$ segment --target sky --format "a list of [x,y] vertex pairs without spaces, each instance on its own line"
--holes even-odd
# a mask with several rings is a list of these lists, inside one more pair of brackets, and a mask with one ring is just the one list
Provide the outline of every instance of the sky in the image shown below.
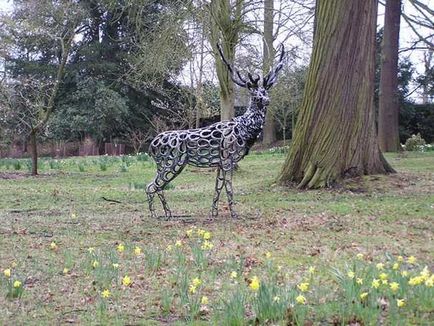
[[[414,65],[417,74],[421,74],[424,72],[423,57],[424,50],[415,50],[413,51],[405,51],[400,54],[400,59],[408,58]],[[401,17],[400,42],[400,48],[403,49],[407,48],[418,38],[415,34],[404,20]],[[410,16],[417,15],[418,13],[411,4],[409,0],[402,0],[403,6],[403,12]],[[12,10],[12,0],[0,0],[0,11],[4,12]],[[378,26],[382,26],[384,21],[384,6],[380,4],[379,7]],[[434,25],[432,22],[433,28],[431,30],[421,27],[417,27],[418,31],[425,36],[434,33]],[[434,0],[418,0],[427,5],[429,8],[434,9]],[[416,93],[413,98],[418,101],[418,96]],[[188,73],[189,68],[187,67],[186,73]],[[257,47],[263,47],[261,45]],[[432,20],[434,21],[434,16]]]

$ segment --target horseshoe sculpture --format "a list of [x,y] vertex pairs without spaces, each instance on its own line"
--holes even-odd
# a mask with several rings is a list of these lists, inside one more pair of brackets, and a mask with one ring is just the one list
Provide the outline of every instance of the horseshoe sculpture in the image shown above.
[[268,91],[276,81],[278,72],[283,68],[284,49],[282,45],[279,61],[275,67],[262,80],[262,86],[259,82],[261,77],[248,74],[248,80],[244,79],[238,71],[233,69],[224,57],[220,45],[218,48],[222,59],[228,69],[233,82],[240,86],[249,90],[250,96],[250,103],[245,113],[228,121],[217,122],[207,127],[193,129],[168,131],[161,133],[154,138],[150,145],[149,152],[157,164],[157,172],[155,177],[146,189],[151,217],[156,217],[153,200],[156,193],[162,204],[167,220],[172,217],[171,212],[163,194],[164,187],[178,175],[184,168],[188,164],[198,167],[217,167],[217,173],[214,196],[211,213],[212,219],[218,215],[218,203],[221,191],[225,187],[232,218],[238,218],[234,208],[232,181],[233,168],[248,152],[262,131],[265,120],[266,108],[269,103]]

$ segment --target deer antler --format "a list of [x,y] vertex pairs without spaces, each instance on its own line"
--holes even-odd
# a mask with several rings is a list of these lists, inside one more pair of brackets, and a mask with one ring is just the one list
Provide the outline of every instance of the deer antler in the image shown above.
[[263,87],[267,89],[271,88],[276,81],[278,72],[283,68],[283,60],[285,53],[283,44],[281,44],[281,53],[279,58],[279,62],[277,63],[276,67],[269,72],[266,77],[264,77],[263,83]]
[[[225,58],[221,47],[220,44],[217,44],[217,47],[223,62],[224,62],[228,69],[229,70],[230,76],[233,82],[241,87],[247,88],[248,86],[248,82],[243,78],[238,70],[234,70],[231,65]],[[238,79],[236,78],[237,75]]]

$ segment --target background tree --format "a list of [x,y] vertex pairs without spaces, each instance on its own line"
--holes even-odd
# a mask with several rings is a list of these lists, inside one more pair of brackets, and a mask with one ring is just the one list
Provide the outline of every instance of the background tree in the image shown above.
[[377,1],[327,0],[318,0],[316,6],[316,18],[313,50],[303,99],[296,125],[293,142],[279,177],[280,182],[295,182],[299,188],[315,188],[329,186],[344,177],[367,174],[392,172],[393,170],[384,159],[378,147],[375,125],[375,114],[373,102],[375,63],[375,36],[377,9]]
[[380,149],[386,152],[396,152],[399,148],[399,109],[398,80],[398,61],[399,37],[401,10],[401,0],[386,0],[384,29],[381,59],[381,70],[379,96],[378,134]]

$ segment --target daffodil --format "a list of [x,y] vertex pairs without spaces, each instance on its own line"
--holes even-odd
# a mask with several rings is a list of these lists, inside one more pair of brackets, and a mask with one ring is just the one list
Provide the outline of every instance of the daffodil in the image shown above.
[[362,260],[364,259],[364,255],[361,253],[359,253],[356,255],[357,259]]
[[379,276],[380,280],[387,280],[388,278],[388,274],[384,273],[381,273]]
[[427,266],[426,265],[420,273],[420,277],[421,276],[425,279],[423,280],[427,280],[430,276],[430,272]]
[[193,294],[196,293],[196,285],[195,287],[192,283],[189,287],[189,292]]
[[207,231],[203,233],[203,238],[204,240],[208,240],[211,239],[211,232]]
[[398,291],[399,287],[400,287],[399,283],[395,282],[391,282],[393,283],[390,283],[390,288],[392,292],[394,292]]
[[138,246],[136,246],[134,250],[134,254],[137,256],[141,255],[142,253],[142,249]]
[[102,290],[101,296],[104,298],[109,298],[111,296],[111,292],[107,289],[106,288],[103,292]]
[[415,264],[417,260],[416,257],[412,256],[410,256],[409,258],[408,256],[407,262],[410,264]]
[[377,262],[376,267],[378,270],[383,270],[384,268],[384,264],[382,263],[378,263]]
[[50,244],[50,249],[53,250],[57,249],[57,245],[56,242],[52,241]]
[[412,286],[416,286],[422,284],[424,282],[424,278],[421,276],[415,276],[417,277],[410,278],[408,284]]
[[90,247],[87,249],[90,254],[94,253],[95,249],[96,248]]
[[273,302],[279,303],[280,301],[280,297],[278,296],[276,296],[273,298]]
[[186,235],[189,237],[191,237],[193,232],[193,229],[190,229],[186,231]]
[[131,278],[127,275],[125,275],[122,280],[122,284],[125,286],[129,286],[133,283],[132,282]]
[[355,277],[355,273],[353,271],[349,271],[347,274],[347,276],[351,279],[353,279]]
[[69,273],[69,269],[65,267],[63,270],[63,274],[68,274]]
[[209,300],[207,296],[202,296],[201,300],[201,304],[203,305],[207,305],[209,302]]
[[406,303],[404,299],[397,299],[396,301],[397,305],[399,308],[404,307]]
[[192,284],[196,287],[201,285],[202,283],[202,281],[197,277],[192,280]]
[[429,287],[433,287],[434,285],[434,275],[430,275],[432,276],[428,278],[425,282],[425,286]]
[[363,279],[361,278],[357,278],[356,281],[357,284],[362,285],[363,283]]
[[302,295],[298,295],[296,298],[296,302],[300,304],[306,304],[306,298]]
[[404,257],[402,256],[398,256],[397,259],[398,262],[404,262]]
[[315,273],[316,270],[314,266],[310,266],[308,270],[309,274],[311,274],[311,275]]
[[182,241],[181,240],[177,240],[175,243],[176,248],[177,247],[181,247],[182,245]]
[[408,271],[405,270],[401,272],[401,276],[406,277],[409,275]]
[[5,277],[10,278],[11,274],[11,270],[9,267],[7,270],[6,268],[3,272],[5,276]]
[[78,216],[73,212],[71,212],[71,218],[74,219]]
[[253,291],[257,291],[260,287],[260,281],[258,277],[256,276],[254,276],[251,280],[250,284],[249,285],[249,286]]
[[372,287],[376,289],[379,288],[380,284],[380,280],[376,279],[373,279],[372,283],[371,284]]
[[92,266],[93,268],[97,268],[99,266],[99,262],[95,260],[94,262],[93,260]]
[[382,281],[381,279],[381,283],[384,285],[387,285],[388,284],[388,280],[387,279],[383,279]]
[[21,287],[22,284],[23,283],[18,280],[16,280],[15,282],[14,280],[13,286],[14,288],[18,288]]
[[197,232],[197,233],[199,236],[203,236],[206,231],[202,229],[198,229]]
[[125,248],[124,244],[123,243],[119,243],[117,247],[116,248],[119,253],[120,253],[124,252]]
[[360,298],[362,301],[366,299],[368,295],[368,292],[364,292],[360,294]]
[[211,250],[213,247],[214,246],[210,241],[206,240],[205,240],[202,245],[201,248],[203,250]]
[[399,268],[399,263],[397,262],[395,262],[392,267],[393,270],[398,270]]
[[270,259],[272,256],[271,252],[266,252],[265,256],[266,256],[267,259]]
[[118,269],[119,268],[119,264],[117,263],[113,263],[112,266],[114,269]]
[[304,282],[297,285],[297,286],[300,291],[304,292],[308,291],[309,287],[309,283],[308,282]]
[[238,275],[236,271],[232,271],[230,274],[230,278],[233,279],[237,278]]
[[166,248],[167,253],[168,252],[172,251],[173,247],[172,245],[168,245]]

